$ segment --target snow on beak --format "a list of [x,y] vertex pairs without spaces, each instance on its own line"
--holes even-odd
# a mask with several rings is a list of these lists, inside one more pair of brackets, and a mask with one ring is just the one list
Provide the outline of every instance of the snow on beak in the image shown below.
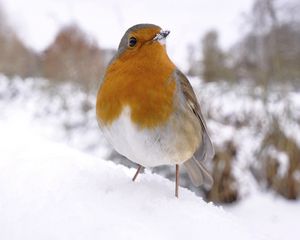
[[169,35],[170,31],[168,30],[162,30],[157,34],[156,35],[153,39],[153,41],[157,41],[161,44],[163,45],[165,44],[165,40],[168,35]]

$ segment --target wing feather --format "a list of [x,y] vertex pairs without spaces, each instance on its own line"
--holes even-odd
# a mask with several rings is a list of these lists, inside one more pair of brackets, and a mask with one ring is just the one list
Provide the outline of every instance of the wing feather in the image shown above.
[[196,96],[191,85],[185,75],[181,71],[177,70],[175,72],[175,77],[182,92],[185,100],[187,104],[190,108],[193,113],[197,116],[202,127],[202,142],[196,151],[191,159],[187,160],[184,164],[191,179],[194,185],[199,186],[203,184],[207,186],[212,186],[213,180],[211,176],[204,166],[203,162],[212,160],[215,154],[213,145],[211,140],[208,134],[207,126],[201,111],[201,109]]

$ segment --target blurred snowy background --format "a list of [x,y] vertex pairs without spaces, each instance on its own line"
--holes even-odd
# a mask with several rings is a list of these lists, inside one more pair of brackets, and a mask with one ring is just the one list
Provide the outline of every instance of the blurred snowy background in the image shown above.
[[[49,140],[97,157],[130,167],[136,166],[112,150],[102,136],[95,118],[95,95],[106,66],[113,55],[124,32],[131,26],[138,23],[153,23],[171,31],[167,44],[169,54],[178,67],[188,75],[200,101],[216,150],[216,157],[208,164],[216,182],[211,190],[193,188],[185,173],[181,173],[181,185],[190,189],[207,201],[211,201],[237,216],[254,231],[263,231],[269,239],[298,239],[296,222],[300,217],[300,27],[300,2],[296,0],[197,1],[193,0],[177,1],[153,1],[49,0],[0,0],[0,123],[10,136],[19,139],[27,139],[25,144],[30,150],[37,142],[32,140],[35,133]],[[18,155],[18,148],[12,150],[14,145],[0,147],[0,168],[13,159],[5,158],[6,148]],[[174,169],[166,166],[150,170],[170,179],[174,179]],[[32,136],[19,136],[28,132],[23,129],[31,129]],[[4,144],[8,135],[0,133]],[[0,181],[0,197],[5,184]],[[2,174],[8,169],[2,168]]]

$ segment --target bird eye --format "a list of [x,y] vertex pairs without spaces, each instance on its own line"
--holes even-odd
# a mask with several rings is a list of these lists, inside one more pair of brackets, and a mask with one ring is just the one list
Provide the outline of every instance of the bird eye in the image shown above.
[[134,37],[130,37],[128,45],[130,46],[128,47],[134,47],[136,45],[137,41],[138,40]]

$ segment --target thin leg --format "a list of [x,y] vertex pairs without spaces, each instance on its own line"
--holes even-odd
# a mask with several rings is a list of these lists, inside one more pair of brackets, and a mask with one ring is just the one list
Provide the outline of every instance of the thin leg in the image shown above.
[[175,195],[178,199],[179,196],[178,193],[179,179],[179,166],[180,165],[176,164],[176,175],[175,190]]
[[139,165],[137,170],[132,180],[133,181],[135,181],[140,171],[143,167],[144,166]]

